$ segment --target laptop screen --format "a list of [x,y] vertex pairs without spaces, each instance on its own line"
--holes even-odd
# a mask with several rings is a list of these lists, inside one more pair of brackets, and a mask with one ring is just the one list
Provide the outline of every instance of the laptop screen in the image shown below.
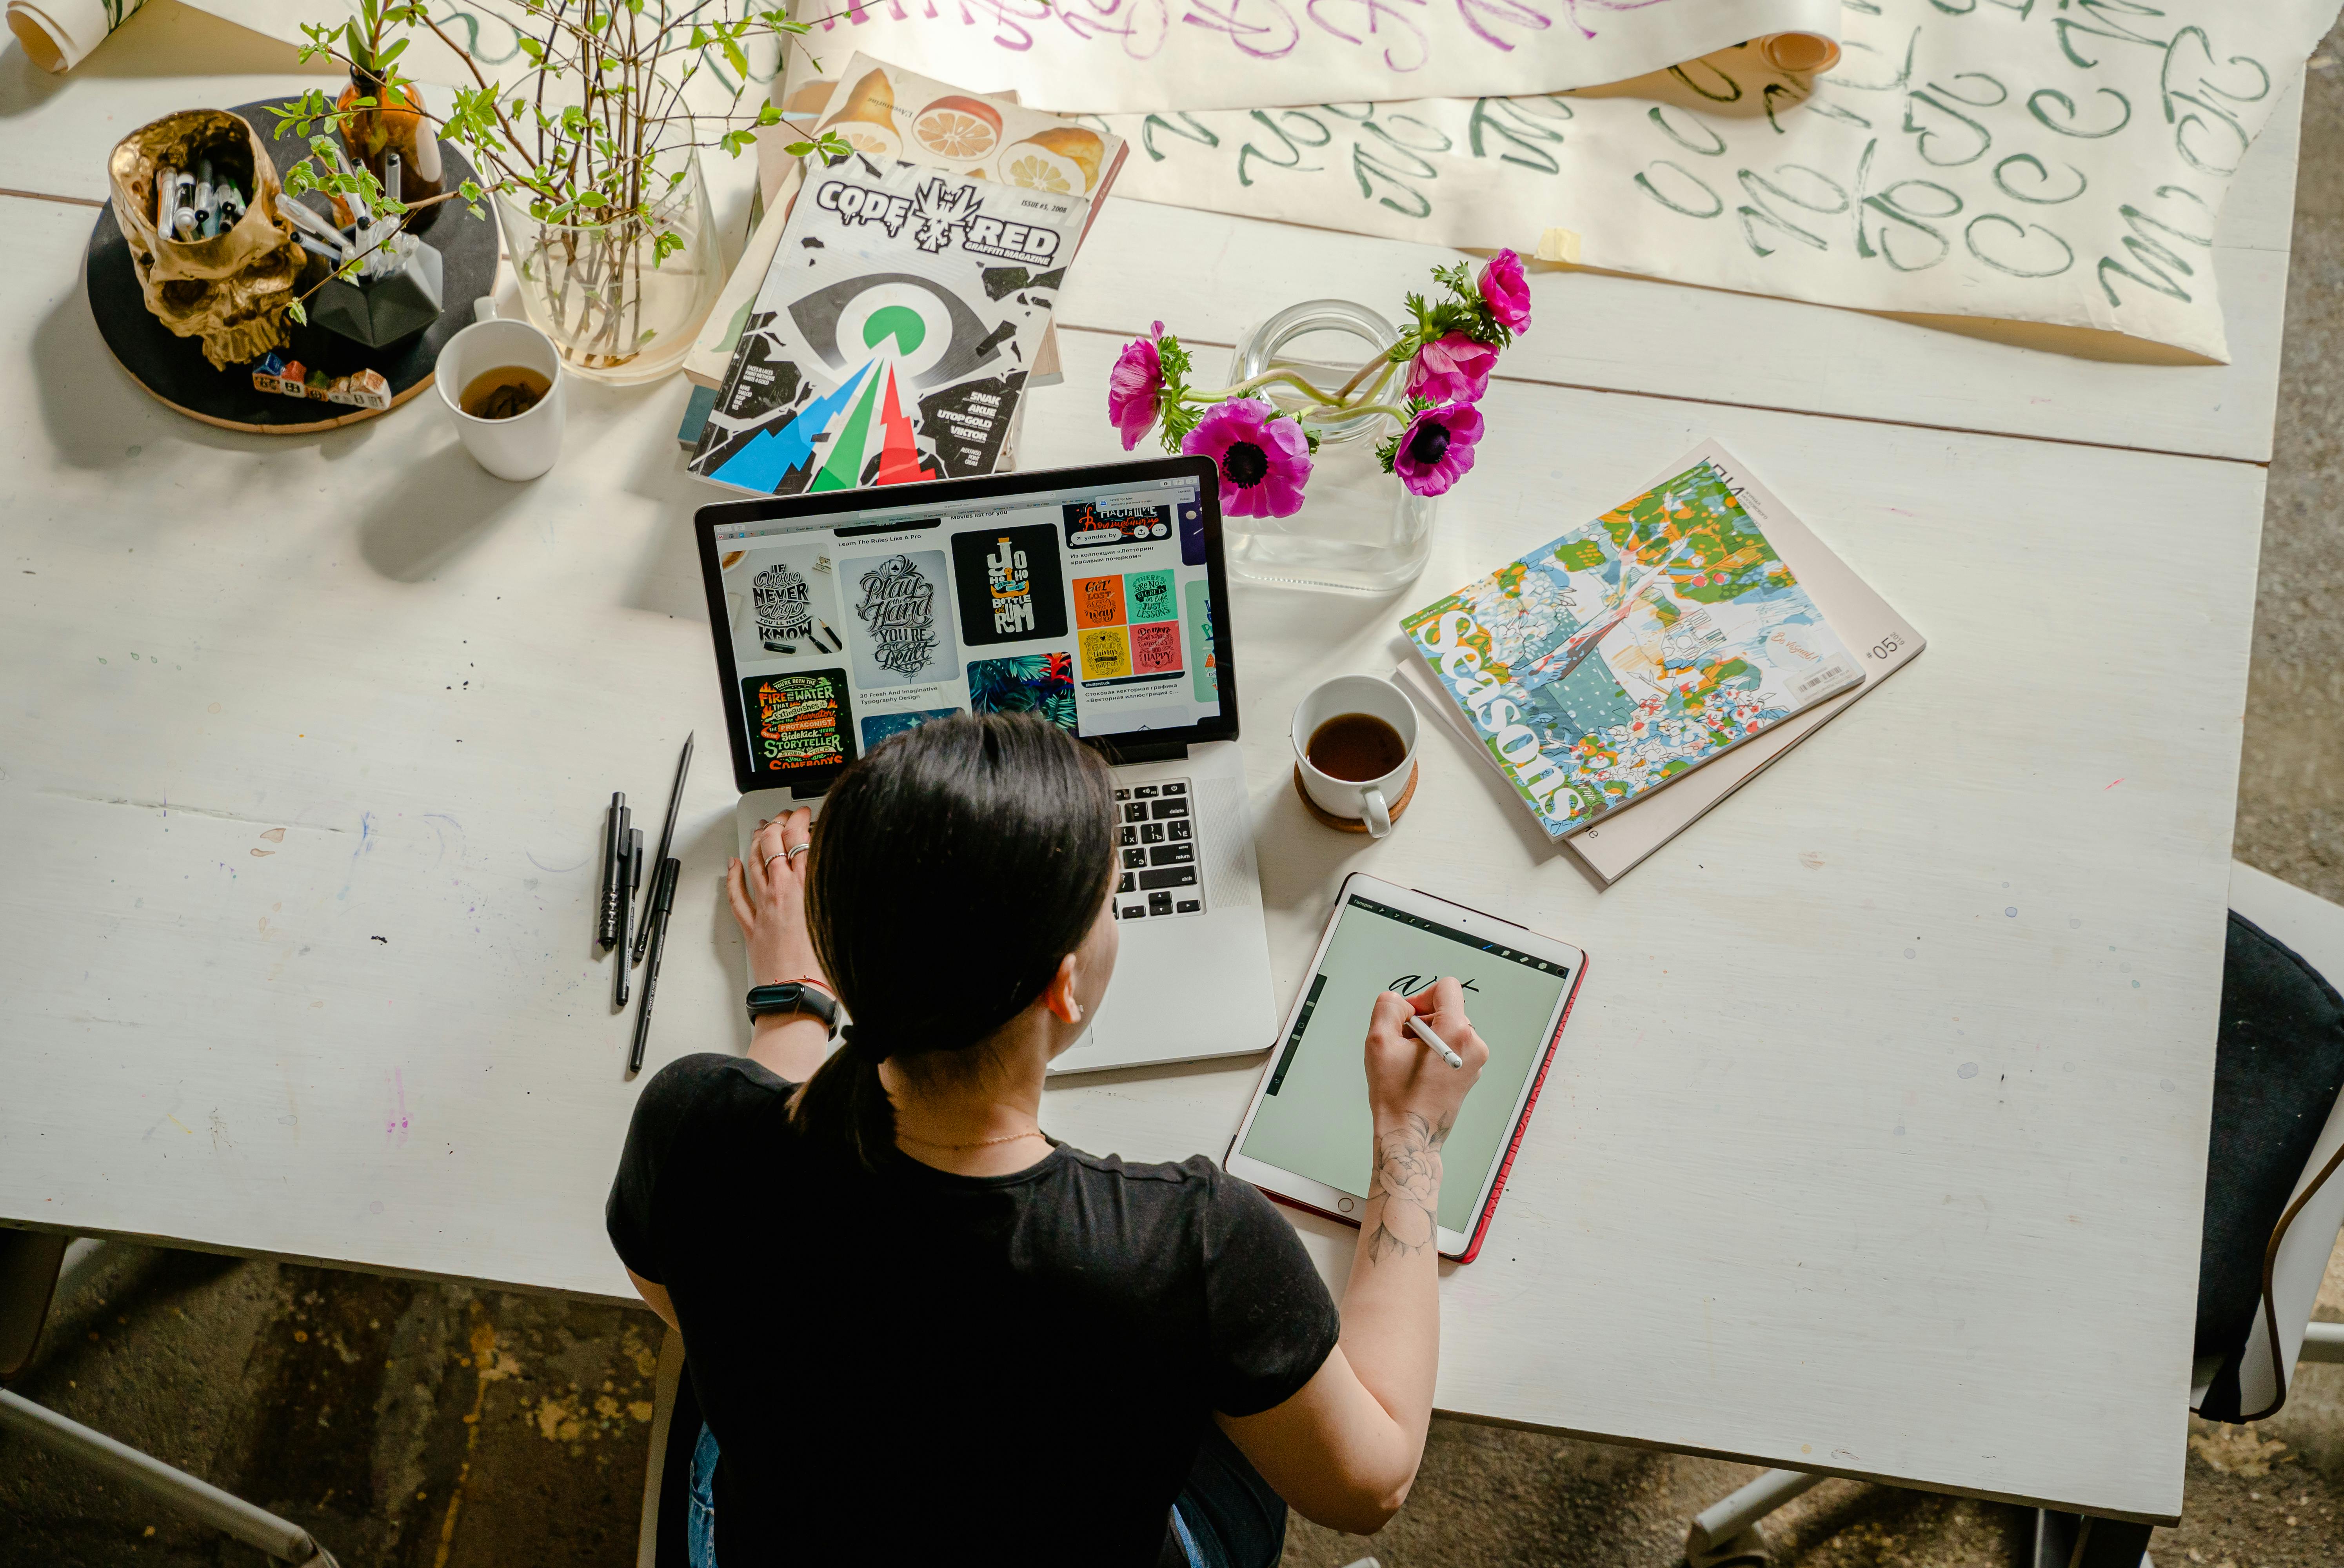
[[818,794],[839,769],[894,734],[963,711],[1034,712],[1086,739],[1118,747],[1234,736],[1235,691],[1228,662],[1217,487],[1208,463],[1181,459],[722,505],[701,509],[700,542],[741,787]]

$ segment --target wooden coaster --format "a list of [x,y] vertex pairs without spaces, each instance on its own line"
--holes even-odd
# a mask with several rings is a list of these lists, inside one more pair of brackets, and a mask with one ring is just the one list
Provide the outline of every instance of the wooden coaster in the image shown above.
[[[176,337],[147,310],[110,201],[99,212],[86,258],[85,285],[89,306],[108,352],[144,389],[180,414],[217,427],[257,435],[306,435],[376,417],[380,411],[263,393],[254,387],[248,366],[213,370],[197,340]],[[385,348],[370,348],[312,325],[291,324],[288,357],[332,377],[372,368],[386,377],[394,408],[431,385],[438,354],[450,337],[472,322],[474,300],[493,291],[499,256],[498,224],[490,214],[475,220],[459,200],[447,203],[420,237],[441,254],[443,312],[437,324]],[[256,126],[281,174],[309,151],[301,138],[271,136],[268,104],[279,99],[237,106],[233,111]],[[473,176],[470,165],[450,143],[440,144],[446,181],[450,187]]]
[[[1339,817],[1324,810],[1308,793],[1298,764],[1294,769],[1293,781],[1296,792],[1309,813],[1321,824],[1338,830],[1363,834],[1369,830],[1364,819]],[[1394,825],[1399,822],[1412,799],[1420,775],[1420,767],[1412,767],[1408,783],[1396,800],[1389,803],[1389,817]]]

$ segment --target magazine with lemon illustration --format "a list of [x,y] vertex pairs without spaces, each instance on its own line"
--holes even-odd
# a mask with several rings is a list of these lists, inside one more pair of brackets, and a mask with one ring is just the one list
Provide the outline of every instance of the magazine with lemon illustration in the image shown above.
[[1731,749],[1864,682],[1865,674],[1745,505],[1739,465],[1713,441],[1673,466],[1670,474],[1627,501],[1401,620],[1400,626],[1482,749],[1556,840],[1680,778]]
[[[683,366],[689,378],[712,389],[722,386],[801,185],[801,165],[778,152],[783,143],[832,129],[859,152],[1035,189],[1086,197],[1094,216],[1126,159],[1127,145],[1120,136],[1019,106],[1008,98],[971,94],[857,54],[834,75],[792,76],[781,98],[786,117],[783,126],[759,134],[758,156],[768,202]],[[1046,367],[1056,358],[1047,329],[1037,357]],[[793,72],[808,70],[803,51],[790,52]]]
[[714,482],[758,493],[786,495],[985,474],[999,465],[1061,281],[1091,206],[1084,196],[1012,186],[857,151],[828,162],[810,154],[803,181],[694,452],[690,471]]
[[788,104],[815,113],[814,131],[836,131],[854,150],[879,158],[925,164],[962,175],[1052,194],[1087,197],[1094,214],[1124,162],[1127,144],[1111,134],[995,96],[975,95],[856,53],[834,80],[793,84]]

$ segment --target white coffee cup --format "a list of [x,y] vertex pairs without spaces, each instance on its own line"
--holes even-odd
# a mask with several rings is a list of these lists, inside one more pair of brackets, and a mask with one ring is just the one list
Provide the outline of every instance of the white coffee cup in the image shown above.
[[[1354,674],[1329,679],[1305,695],[1295,709],[1290,735],[1299,777],[1308,799],[1331,817],[1361,821],[1371,837],[1380,839],[1392,831],[1391,807],[1404,794],[1415,767],[1419,732],[1417,713],[1407,694],[1387,678]],[[1374,778],[1352,779],[1337,777],[1314,765],[1308,753],[1312,739],[1329,719],[1359,713],[1384,721],[1398,734],[1404,751],[1398,765]]]
[[[477,321],[453,336],[440,350],[435,371],[436,385],[467,450],[483,468],[500,477],[515,481],[533,479],[551,469],[559,456],[565,414],[566,383],[559,353],[547,335],[527,322],[492,318]],[[480,418],[464,412],[459,402],[468,385],[482,373],[508,367],[530,369],[549,380],[549,390],[535,405],[518,416],[499,419]]]

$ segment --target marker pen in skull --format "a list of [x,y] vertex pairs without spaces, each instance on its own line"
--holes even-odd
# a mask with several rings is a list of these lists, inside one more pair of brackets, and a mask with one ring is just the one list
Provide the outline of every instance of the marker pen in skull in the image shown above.
[[197,165],[195,191],[192,204],[198,228],[207,226],[214,201],[212,164],[208,158],[199,158]]
[[177,170],[168,166],[163,166],[157,170],[155,181],[156,199],[155,224],[158,236],[167,236],[171,232],[176,207],[176,196],[177,186]]

